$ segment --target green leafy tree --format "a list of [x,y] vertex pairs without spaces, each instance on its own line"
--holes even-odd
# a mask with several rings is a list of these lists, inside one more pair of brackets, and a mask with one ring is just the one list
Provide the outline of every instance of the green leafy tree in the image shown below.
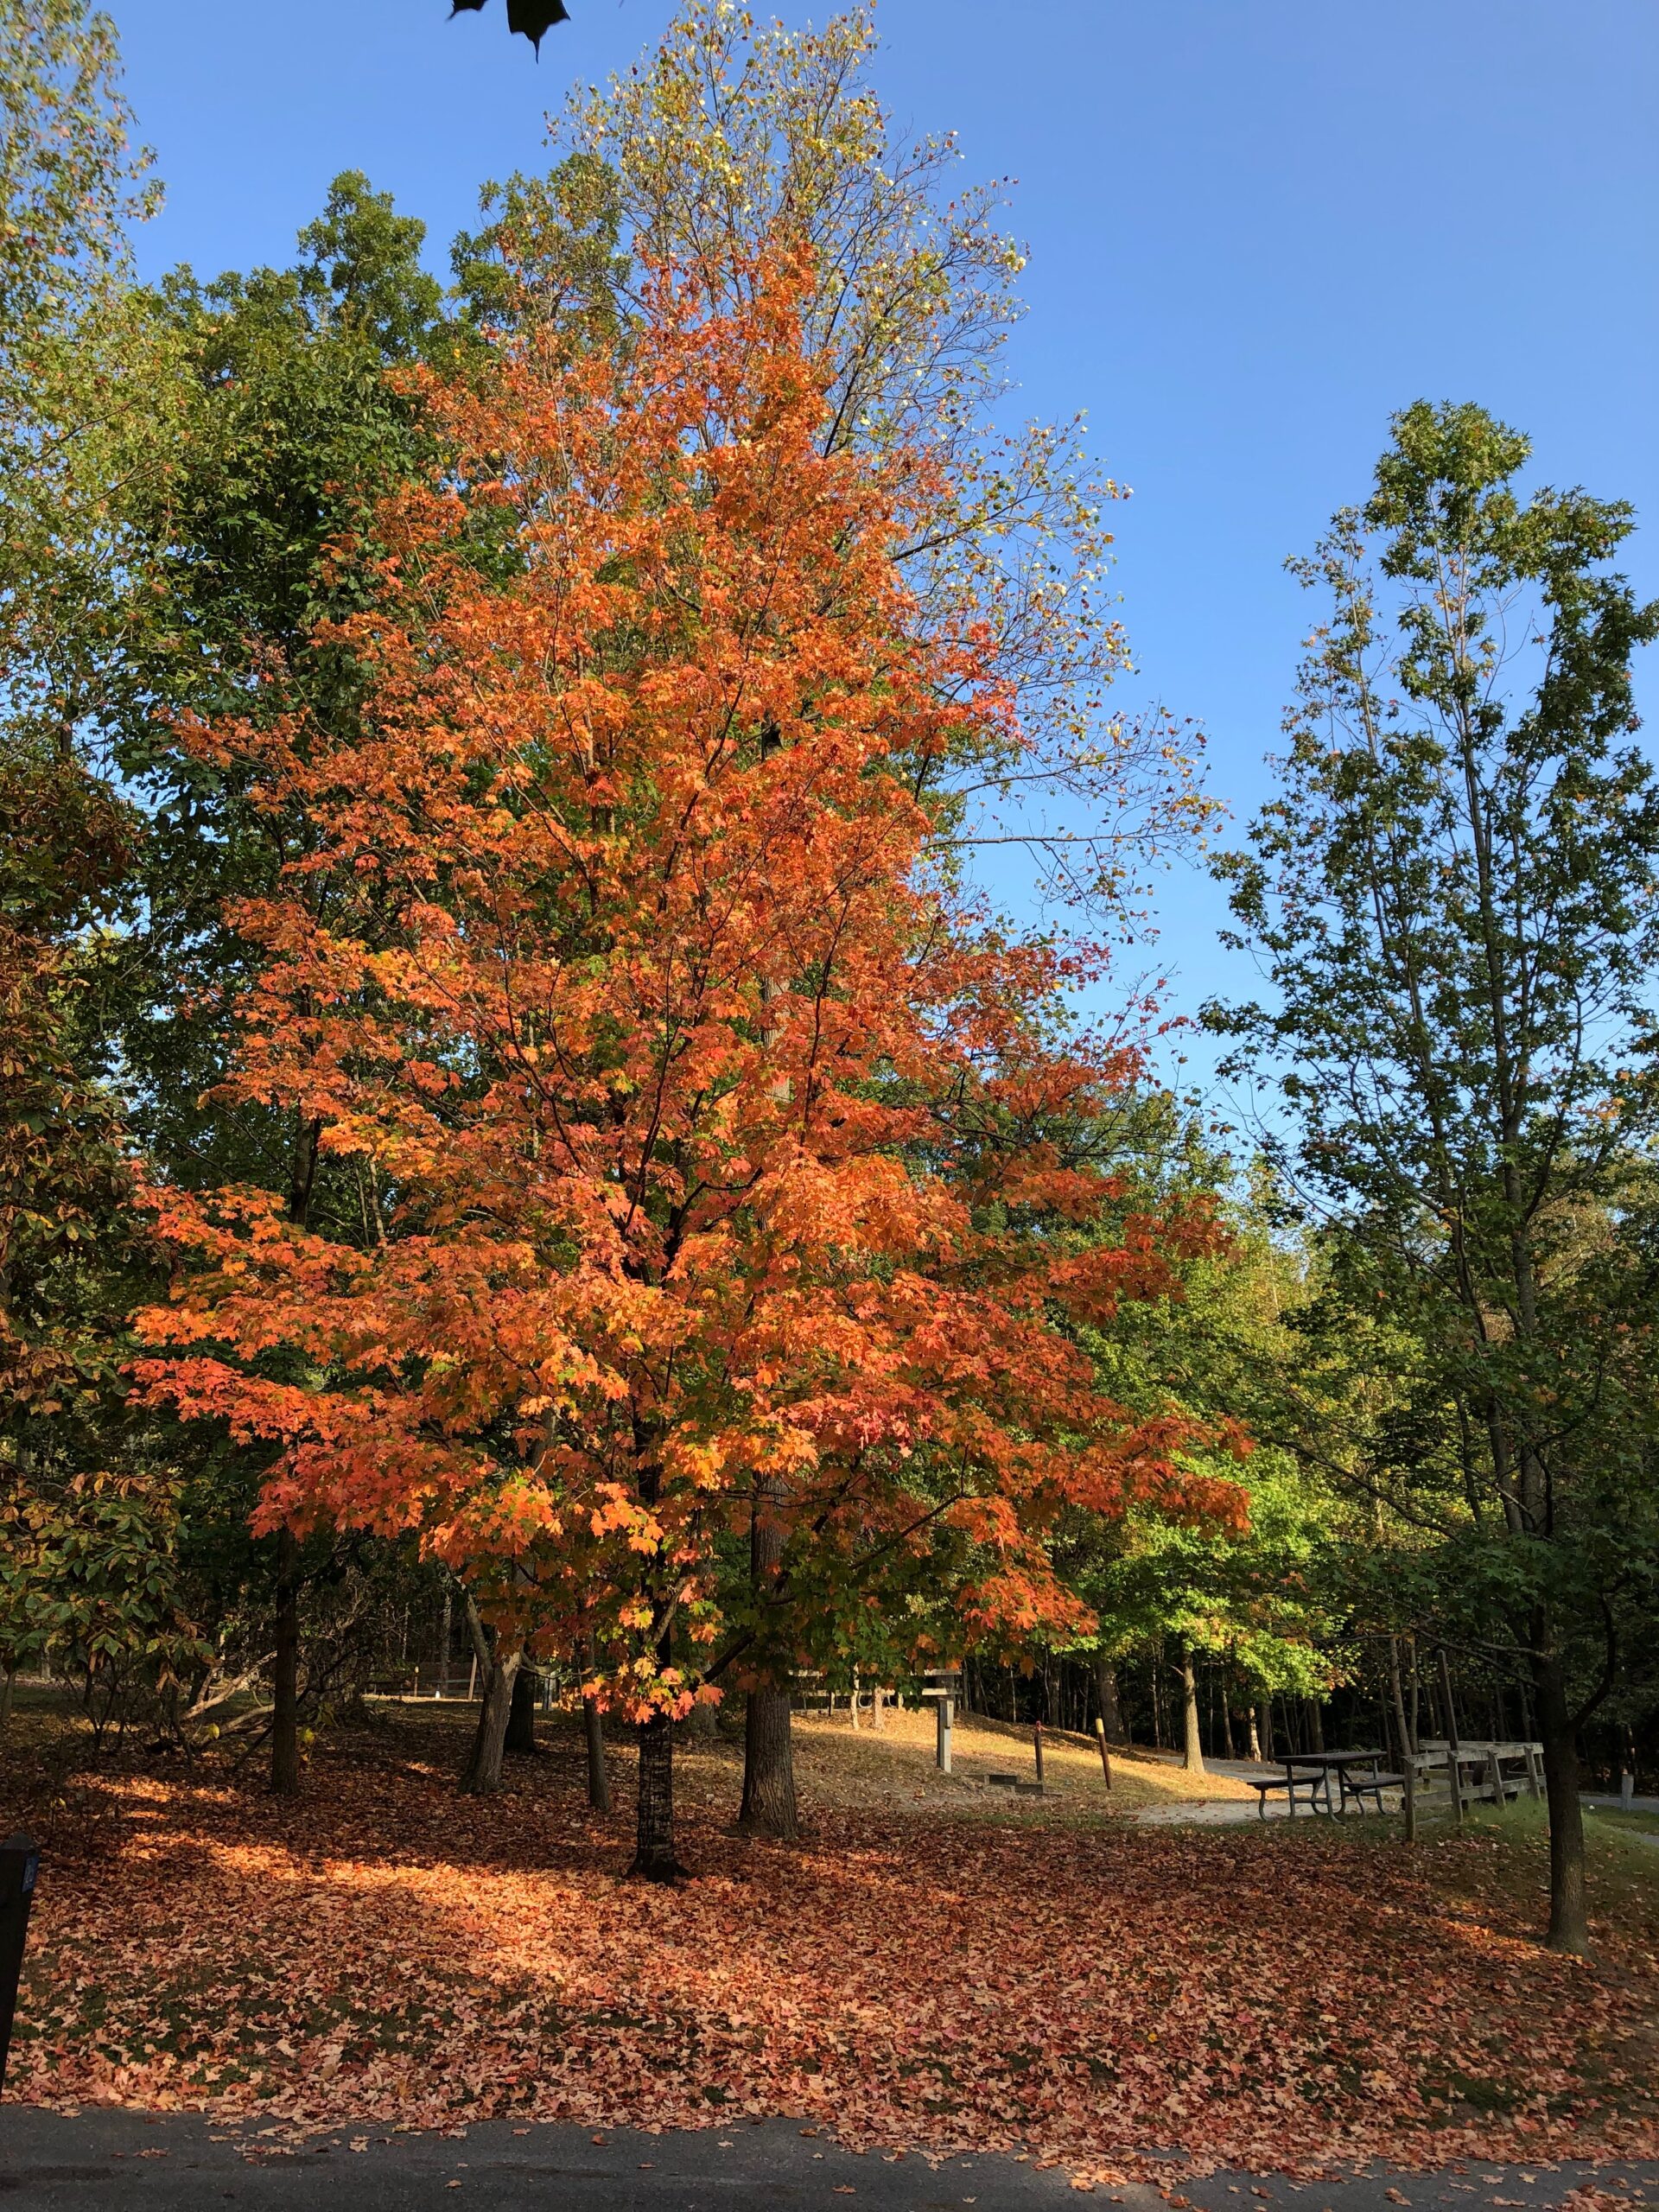
[[1605,1383],[1648,1279],[1616,1226],[1632,1161],[1651,1144],[1659,1096],[1641,1065],[1653,1031],[1649,986],[1659,942],[1659,800],[1632,734],[1631,659],[1659,623],[1607,563],[1631,526],[1629,509],[1573,491],[1518,492],[1528,443],[1476,407],[1417,404],[1399,416],[1366,507],[1342,514],[1302,575],[1332,606],[1305,664],[1278,794],[1253,824],[1251,850],[1226,861],[1235,915],[1274,987],[1268,1002],[1210,1012],[1241,1043],[1235,1065],[1273,1075],[1291,1135],[1276,1147],[1283,1170],[1332,1225],[1332,1291],[1354,1315],[1387,1315],[1414,1370],[1408,1399],[1450,1409],[1459,1500],[1448,1504],[1433,1454],[1396,1454],[1397,1480],[1446,1538],[1478,1552],[1487,1593],[1530,1669],[1548,1776],[1552,1847],[1551,1944],[1580,1950],[1586,1942],[1575,1732],[1609,1682],[1608,1609],[1649,1524],[1651,1473],[1634,1433],[1607,1449]]
[[173,1519],[162,1507],[166,1478],[126,1413],[122,1374],[126,1313],[147,1287],[150,1257],[129,1205],[130,1171],[116,1097],[101,1077],[100,1006],[113,969],[113,931],[142,827],[133,807],[100,770],[94,742],[111,696],[109,575],[119,562],[110,454],[140,411],[111,367],[129,321],[125,226],[148,211],[143,157],[131,151],[112,26],[74,0],[7,0],[0,7],[0,1509],[5,1525],[0,1659],[9,1677],[23,1661],[77,1653],[108,1686],[152,1653],[142,1607],[105,1606],[86,1637],[70,1635],[69,1614],[81,1620],[65,1546],[102,1515],[113,1483],[124,1485],[124,1553],[134,1584],[170,1574]]
[[[1202,1661],[1221,1670],[1224,1698],[1323,1693],[1337,1673],[1341,1625],[1331,1546],[1338,1504],[1320,1475],[1273,1439],[1281,1380],[1300,1351],[1290,1321],[1305,1292],[1300,1252],[1275,1240],[1261,1191],[1217,1204],[1227,1234],[1221,1249],[1192,1257],[1181,1270],[1179,1297],[1123,1308],[1112,1326],[1089,1335],[1103,1386],[1143,1412],[1174,1406],[1211,1440],[1203,1449],[1210,1471],[1241,1481],[1249,1496],[1249,1523],[1240,1530],[1203,1529],[1160,1516],[1135,1512],[1120,1524],[1075,1520],[1064,1531],[1057,1551],[1067,1580],[1098,1618],[1092,1645],[1104,1713],[1116,1702],[1107,1670],[1136,1656],[1173,1649],[1182,1682],[1185,1764],[1202,1769],[1197,1666]],[[1124,1180],[1137,1206],[1182,1192],[1189,1204],[1216,1192],[1225,1179],[1226,1161],[1210,1154],[1164,1098],[1140,1120],[1141,1157]]]
[[[365,1236],[372,1198],[359,1176],[321,1165],[311,1124],[254,1100],[231,1105],[219,1087],[254,962],[237,925],[240,903],[268,893],[310,844],[303,807],[252,801],[245,773],[194,734],[216,718],[303,716],[335,742],[351,742],[360,692],[354,659],[327,631],[360,606],[377,550],[371,524],[378,501],[429,460],[414,372],[449,339],[439,286],[419,264],[423,231],[354,172],[335,180],[321,217],[302,232],[295,265],[200,282],[188,269],[131,300],[114,334],[132,416],[107,433],[110,535],[121,554],[87,613],[105,677],[87,723],[143,829],[124,874],[100,981],[99,1021],[130,1135],[157,1176],[188,1185],[228,1179],[279,1191],[296,1223],[319,1216]],[[261,1469],[210,1441],[175,1434],[170,1445],[188,1457],[191,1516],[223,1526],[192,1529],[194,1550],[213,1559],[219,1603],[244,1626],[242,1657],[269,1653],[273,1615],[276,1704],[270,1732],[274,1784],[298,1787],[302,1614],[333,1586],[337,1564],[327,1547],[247,1537],[246,1519]]]

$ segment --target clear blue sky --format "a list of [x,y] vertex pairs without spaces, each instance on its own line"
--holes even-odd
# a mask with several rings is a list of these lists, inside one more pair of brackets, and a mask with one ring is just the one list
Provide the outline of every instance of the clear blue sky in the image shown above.
[[[1030,413],[1088,412],[1101,458],[1136,494],[1121,518],[1119,582],[1146,689],[1207,729],[1211,785],[1242,820],[1262,791],[1307,613],[1280,564],[1308,545],[1332,507],[1363,494],[1391,410],[1417,397],[1476,399],[1532,435],[1540,477],[1632,499],[1646,523],[1627,564],[1649,593],[1659,588],[1659,9],[1644,0],[885,0],[879,85],[903,123],[961,134],[966,175],[1011,178],[1012,226],[1030,245],[1029,315],[1013,361]],[[435,265],[474,211],[479,181],[538,162],[543,114],[573,82],[625,67],[670,18],[671,0],[568,0],[575,20],[548,35],[540,62],[505,29],[505,0],[450,22],[442,0],[108,0],[124,35],[130,92],[168,188],[168,208],[142,241],[147,270],[188,258],[203,272],[284,258],[337,170],[357,166],[429,225]],[[1166,884],[1161,954],[1179,1005],[1247,982],[1215,947],[1218,895],[1185,870]],[[772,0],[786,22],[825,12]]]

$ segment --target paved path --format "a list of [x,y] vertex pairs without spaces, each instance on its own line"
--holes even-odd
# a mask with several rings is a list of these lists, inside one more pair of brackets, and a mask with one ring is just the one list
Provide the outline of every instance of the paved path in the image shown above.
[[[751,2206],[800,2212],[1055,2212],[1079,2202],[1060,2171],[1040,2171],[1007,2158],[952,2159],[935,2166],[914,2153],[898,2159],[845,2152],[785,2121],[662,2135],[540,2126],[522,2132],[504,2122],[473,2127],[463,2138],[340,2136],[318,2150],[249,2158],[205,2121],[95,2110],[73,2120],[15,2106],[0,2110],[0,2204],[6,2212],[453,2212],[471,2204],[483,2212],[747,2212]],[[1223,2173],[1179,2188],[1200,2212],[1391,2212],[1403,2202],[1425,2212],[1482,2212],[1494,2205],[1544,2212],[1592,2173],[1586,2166],[1516,2169],[1480,2165],[1439,2175],[1376,2174],[1338,2182],[1288,2183],[1281,2177]],[[1597,2170],[1599,2187],[1659,2207],[1659,2164]],[[1164,2212],[1160,2191],[1128,2185],[1102,2196],[1141,2212]]]
[[[1186,1801],[1147,1808],[1131,1816],[1136,1825],[1230,1825],[1243,1821],[1259,1821],[1262,1811],[1253,1800]],[[1586,1807],[1614,1811],[1624,1809],[1659,1815],[1659,1796],[1637,1796],[1627,1808],[1616,1795],[1582,1793]],[[1282,1773],[1283,1768],[1211,1758],[1206,1763],[1209,1772],[1245,1778]],[[1294,1816],[1286,1798],[1273,1795],[1266,1802],[1266,1819],[1281,1820]],[[1659,1844],[1659,1834],[1632,1827],[1626,1832],[1643,1841]],[[1399,1792],[1387,1792],[1388,1811],[1397,1812],[1402,1808]],[[1294,1818],[1311,1817],[1304,1806],[1296,1809]]]

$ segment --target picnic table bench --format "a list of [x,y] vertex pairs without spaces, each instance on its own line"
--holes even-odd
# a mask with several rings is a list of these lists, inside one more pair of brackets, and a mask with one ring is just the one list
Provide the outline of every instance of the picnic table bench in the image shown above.
[[1298,1774],[1287,1762],[1286,1772],[1276,1776],[1244,1777],[1258,1793],[1258,1808],[1260,1818],[1266,1819],[1268,1794],[1280,1790],[1285,1790],[1290,1817],[1294,1817],[1298,1790],[1304,1791],[1311,1812],[1318,1810],[1317,1801],[1326,1788],[1325,1776],[1318,1770]]

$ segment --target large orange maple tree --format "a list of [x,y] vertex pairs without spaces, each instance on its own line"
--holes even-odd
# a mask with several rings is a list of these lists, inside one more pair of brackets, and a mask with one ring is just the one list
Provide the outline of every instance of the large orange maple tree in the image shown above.
[[739,310],[715,311],[695,270],[663,273],[624,348],[571,361],[548,332],[523,334],[466,387],[427,391],[452,465],[379,518],[390,553],[378,605],[337,632],[364,684],[363,734],[344,746],[303,721],[262,718],[196,731],[191,741],[251,763],[272,804],[303,806],[312,838],[279,893],[238,917],[264,960],[242,1025],[232,1091],[292,1109],[359,1195],[357,1217],[297,1224],[262,1192],[156,1190],[152,1201],[181,1262],[175,1300],[145,1316],[147,1392],[276,1450],[261,1521],[411,1533],[465,1578],[502,1637],[592,1649],[594,1689],[639,1728],[639,1872],[673,1873],[671,1729],[735,1648],[721,1612],[716,1550],[760,1513],[787,1537],[771,1554],[854,1580],[873,1558],[957,1534],[951,1606],[963,1640],[1063,1611],[1040,1535],[1067,1502],[1117,1513],[1132,1499],[1236,1519],[1241,1494],[1182,1468],[1180,1422],[1136,1422],[1105,1397],[1064,1322],[1171,1290],[1173,1257],[1212,1233],[1202,1216],[1097,1233],[1106,1179],[1055,1132],[1090,1128],[1133,1073],[1122,1052],[1052,1043],[1067,969],[1053,950],[976,926],[929,872],[935,824],[915,769],[941,750],[1008,734],[1013,711],[989,635],[930,639],[894,563],[938,493],[925,453],[877,462],[822,451],[823,401],[799,346],[800,271],[771,266]]

